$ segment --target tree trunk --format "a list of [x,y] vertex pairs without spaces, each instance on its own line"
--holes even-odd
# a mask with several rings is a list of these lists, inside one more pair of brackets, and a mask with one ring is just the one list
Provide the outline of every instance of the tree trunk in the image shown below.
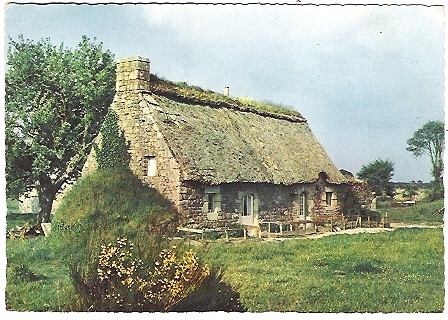
[[37,226],[40,226],[41,223],[46,223],[50,222],[50,215],[52,208],[56,192],[53,191],[53,188],[49,187],[46,188],[44,187],[40,188],[38,188],[38,193],[40,208],[40,210],[37,217]]
[[433,164],[433,176],[435,181],[437,182],[441,182],[443,181],[442,177],[443,169],[443,163],[440,155],[440,158],[436,160]]

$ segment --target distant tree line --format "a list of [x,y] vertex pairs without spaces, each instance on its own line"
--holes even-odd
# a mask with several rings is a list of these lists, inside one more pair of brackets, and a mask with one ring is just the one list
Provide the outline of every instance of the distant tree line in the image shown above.
[[[362,166],[361,170],[357,173],[357,177],[367,182],[372,190],[377,195],[382,195],[393,196],[395,188],[405,189],[405,196],[410,197],[416,193],[415,189],[422,188],[428,189],[427,195],[430,201],[443,198],[444,194],[443,179],[443,171],[444,131],[444,123],[440,121],[429,121],[416,131],[412,137],[406,141],[408,145],[407,150],[413,153],[415,157],[419,157],[423,155],[429,155],[431,164],[431,172],[433,179],[430,183],[423,183],[423,181],[399,182],[392,182],[391,180],[394,174],[394,163],[390,160],[377,159],[366,165]],[[349,177],[354,175],[350,172],[341,168],[341,173]]]

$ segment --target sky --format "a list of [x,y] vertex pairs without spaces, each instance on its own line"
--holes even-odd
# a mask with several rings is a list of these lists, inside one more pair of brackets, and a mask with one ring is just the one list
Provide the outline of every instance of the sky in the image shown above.
[[130,4],[84,5],[52,4],[45,5],[8,5],[4,12],[5,36],[4,51],[10,37],[16,41],[20,33],[27,39],[37,40],[49,37],[53,44],[75,47],[83,35],[97,39],[119,59],[137,55],[151,59],[151,72],[173,81],[182,81],[219,92],[229,85],[231,96],[244,97],[286,105],[300,112],[307,120],[312,130],[336,166],[356,174],[365,165],[377,159],[390,160],[395,164],[394,181],[431,180],[429,155],[416,158],[406,149],[408,140],[415,131],[431,120],[444,121],[444,24],[445,14],[443,6],[315,5],[274,6],[258,5],[141,5]]

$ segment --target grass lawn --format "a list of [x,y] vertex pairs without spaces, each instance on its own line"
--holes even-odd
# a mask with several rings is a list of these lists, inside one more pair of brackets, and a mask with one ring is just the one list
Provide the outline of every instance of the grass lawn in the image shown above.
[[7,199],[6,204],[7,202],[7,217],[6,221],[7,225],[6,226],[8,230],[17,226],[24,226],[25,224],[34,225],[37,217],[37,214],[27,214],[17,213],[20,211],[19,208],[19,204],[17,200],[15,200]]
[[212,243],[207,248],[206,259],[224,267],[227,281],[240,292],[243,305],[251,312],[278,311],[321,312],[442,312],[444,305],[444,261],[443,230],[439,229],[403,229],[377,234],[338,235],[317,239],[288,240],[281,242],[250,241],[224,244]]
[[69,311],[69,307],[70,299],[73,295],[73,289],[69,275],[69,270],[58,253],[60,249],[47,237],[36,237],[34,238],[22,239],[18,238],[6,240],[6,254],[7,254],[5,303],[8,310],[29,311]]
[[[324,312],[442,312],[444,304],[444,287],[443,234],[441,229],[403,229],[377,234],[337,235],[316,239],[304,239],[270,242],[253,239],[243,242],[212,242],[206,245],[203,257],[206,261],[225,268],[225,280],[240,292],[242,304],[251,312],[273,311]],[[27,239],[7,239],[6,246],[8,259],[7,266],[6,305],[8,310],[57,311],[69,311],[73,301],[73,289],[65,262],[60,259],[59,250],[51,240],[51,236]]]
[[[276,311],[319,312],[442,312],[444,307],[444,249],[442,228],[430,229],[405,228],[376,234],[335,235],[318,239],[300,239],[268,242],[255,239],[225,243],[220,240],[212,241],[197,249],[206,262],[223,268],[225,280],[239,292],[242,304],[251,312]],[[70,311],[75,304],[73,288],[66,263],[61,257],[62,249],[51,236],[23,239],[6,239],[7,264],[6,269],[6,306],[7,310],[50,311]],[[443,225],[443,215],[431,215],[443,206],[443,201],[429,203],[419,203],[413,207],[398,208],[388,207],[380,209],[382,214],[388,213],[391,222],[418,224]],[[7,229],[35,220],[35,216],[7,213]]]
[[442,199],[437,201],[431,202],[418,202],[415,206],[405,207],[394,207],[380,203],[378,211],[380,212],[382,216],[387,215],[390,222],[395,223],[419,224],[434,225],[443,225],[443,220],[444,214],[439,214],[433,215],[433,213],[445,206],[444,205],[444,200]]
[[30,214],[12,213],[8,213],[7,225],[7,229],[15,228],[17,226],[21,227],[27,224],[30,226],[34,225],[36,221],[36,214]]

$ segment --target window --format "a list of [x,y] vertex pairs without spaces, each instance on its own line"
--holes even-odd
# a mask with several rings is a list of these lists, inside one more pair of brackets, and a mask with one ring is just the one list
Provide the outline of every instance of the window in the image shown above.
[[306,213],[306,194],[303,192],[302,192],[299,197],[299,215],[305,215]]
[[243,207],[242,216],[248,216],[253,215],[253,196],[251,195],[245,195],[242,197],[242,201]]
[[209,193],[208,195],[207,193],[208,199],[208,211],[209,213],[214,212],[216,208],[215,205],[215,194],[213,193]]
[[154,156],[148,156],[147,159],[147,176],[151,177],[156,176],[157,165],[156,164],[156,157]]
[[331,206],[331,201],[333,193],[331,192],[326,192],[326,205]]
[[220,186],[205,186],[205,191],[204,189],[205,194],[203,198],[204,203],[203,212],[206,213],[211,213],[220,212],[221,210],[221,201]]

